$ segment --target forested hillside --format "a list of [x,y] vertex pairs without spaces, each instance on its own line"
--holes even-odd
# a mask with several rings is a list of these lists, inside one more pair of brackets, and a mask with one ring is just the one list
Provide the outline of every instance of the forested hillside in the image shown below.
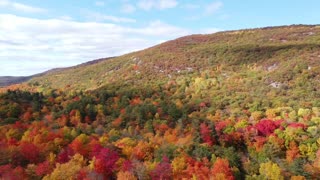
[[195,35],[179,38],[142,51],[134,52],[126,55],[49,73],[36,77],[25,83],[4,88],[0,97],[0,177],[6,179],[93,179],[272,179],[317,179],[320,174],[320,26],[285,26],[279,27],[223,32],[207,35]]
[[20,77],[6,76],[0,76],[0,87],[2,87],[9,86],[9,85],[21,83],[27,81],[31,79],[31,77],[22,77],[24,76]]

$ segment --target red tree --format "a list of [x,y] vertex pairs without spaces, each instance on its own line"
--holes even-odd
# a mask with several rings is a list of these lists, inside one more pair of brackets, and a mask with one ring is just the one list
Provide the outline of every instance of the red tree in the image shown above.
[[107,148],[103,148],[99,153],[96,157],[96,160],[94,166],[96,172],[103,174],[107,177],[110,177],[115,167],[116,162],[118,161],[119,157],[118,153],[115,152]]
[[57,162],[60,163],[65,163],[69,161],[71,157],[75,154],[73,150],[69,147],[67,147],[61,151],[57,157]]
[[201,137],[204,143],[205,143],[211,146],[213,145],[213,140],[211,132],[212,132],[209,128],[205,123],[202,123],[200,126],[200,131]]
[[40,155],[40,151],[38,147],[32,143],[26,142],[22,142],[20,145],[20,151],[23,157],[27,159],[30,163],[36,163],[38,162],[40,158],[39,159]]
[[36,172],[37,176],[40,176],[41,177],[46,175],[52,172],[53,168],[50,163],[49,161],[45,161],[45,162],[38,164],[37,169],[36,167]]
[[172,175],[172,170],[169,159],[167,157],[163,157],[163,158],[162,162],[157,165],[156,167],[151,173],[152,180],[167,180],[171,179]]
[[258,134],[259,135],[264,136],[268,136],[274,132],[274,130],[280,127],[280,125],[283,121],[280,120],[276,121],[271,120],[267,119],[263,120],[262,120],[255,125],[256,130],[257,128]]

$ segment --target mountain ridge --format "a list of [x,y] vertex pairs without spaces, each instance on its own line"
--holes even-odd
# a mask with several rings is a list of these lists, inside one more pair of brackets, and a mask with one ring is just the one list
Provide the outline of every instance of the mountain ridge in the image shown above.
[[[262,69],[266,69],[276,63],[275,56],[281,56],[282,51],[291,51],[295,54],[302,49],[311,49],[319,47],[318,38],[320,26],[316,25],[292,25],[288,26],[269,27],[229,31],[224,31],[206,35],[199,34],[182,37],[139,51],[130,53],[117,57],[104,59],[100,59],[80,65],[63,69],[54,70],[36,77],[32,77],[28,82],[29,85],[39,84],[42,88],[62,88],[72,90],[94,90],[113,83],[124,82],[136,84],[143,83],[147,80],[155,79],[164,82],[184,74],[200,73],[202,71],[206,71],[217,66],[222,66],[229,71],[239,65],[254,65],[256,62]],[[318,55],[314,55],[316,59]]]
[[98,63],[102,61],[114,58],[115,57],[109,57],[107,58],[101,58],[82,63],[74,66],[58,68],[54,68],[43,72],[28,76],[0,76],[0,87],[3,87],[21,83],[25,82],[32,79],[32,78],[44,76],[51,73],[54,73],[70,69],[77,68],[81,67]]

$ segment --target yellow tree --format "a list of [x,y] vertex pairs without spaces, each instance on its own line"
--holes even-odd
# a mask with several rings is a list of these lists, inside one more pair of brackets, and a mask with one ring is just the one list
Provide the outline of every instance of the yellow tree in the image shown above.
[[79,172],[85,165],[86,163],[85,159],[79,154],[77,154],[73,156],[73,157],[70,161],[64,164],[60,164],[58,163],[56,167],[52,173],[51,174],[44,177],[44,180],[55,180],[72,179],[76,179]]
[[270,161],[269,162],[260,164],[260,168],[259,171],[262,176],[270,180],[284,180],[284,178],[281,174],[281,168],[276,164]]
[[178,179],[182,179],[183,178],[185,173],[183,171],[186,169],[187,165],[186,158],[183,156],[179,156],[181,157],[175,157],[172,162],[171,165],[172,166],[173,174],[174,178]]

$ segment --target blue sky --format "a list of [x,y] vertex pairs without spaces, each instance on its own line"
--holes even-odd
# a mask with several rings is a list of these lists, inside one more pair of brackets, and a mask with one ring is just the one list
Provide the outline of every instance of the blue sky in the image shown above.
[[130,52],[143,49],[168,40],[191,34],[203,34],[226,30],[296,24],[319,24],[320,18],[320,0],[270,0],[266,1],[248,0],[239,1],[234,0],[112,0],[23,0],[0,0],[0,76],[10,75],[14,76],[29,75],[37,73],[53,68],[70,66],[98,58],[121,55]]

